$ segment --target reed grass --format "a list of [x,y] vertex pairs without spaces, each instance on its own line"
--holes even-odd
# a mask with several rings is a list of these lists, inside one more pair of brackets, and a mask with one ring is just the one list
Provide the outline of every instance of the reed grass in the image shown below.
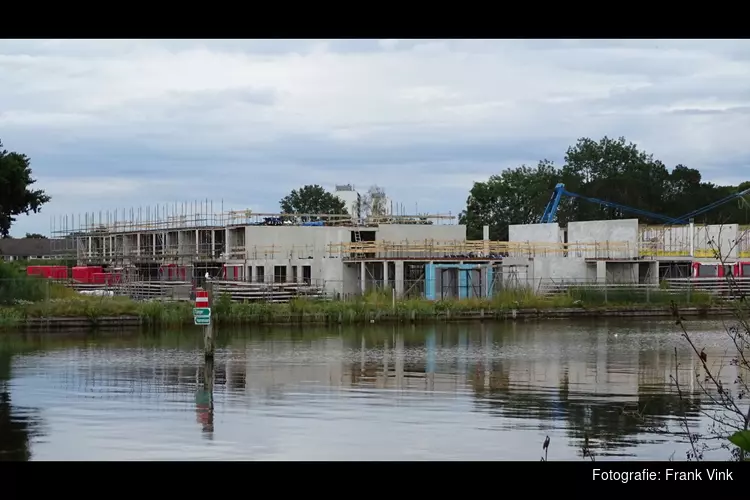
[[14,262],[0,262],[0,305],[13,305],[19,302],[37,302],[55,299],[73,298],[78,295],[75,291],[62,285],[40,277],[26,275],[24,268],[20,267]]
[[[261,302],[235,303],[226,295],[215,298],[212,308],[212,319],[216,324],[235,325],[251,325],[287,323],[366,323],[374,321],[424,321],[468,318],[481,312],[489,317],[502,316],[515,309],[549,310],[563,308],[582,308],[592,310],[621,307],[664,308],[673,302],[679,305],[705,307],[712,305],[716,299],[704,292],[669,293],[665,290],[635,290],[611,289],[606,292],[597,288],[575,287],[562,294],[551,296],[541,296],[525,290],[506,290],[490,299],[472,299],[431,301],[417,298],[393,301],[390,292],[371,292],[354,300],[332,301],[297,299],[282,304]],[[98,317],[139,317],[144,325],[155,327],[172,327],[193,323],[192,302],[137,302],[123,297],[96,297],[75,295],[34,302],[23,302],[8,306],[0,306],[0,328],[22,325],[28,318],[88,318],[95,324]]]

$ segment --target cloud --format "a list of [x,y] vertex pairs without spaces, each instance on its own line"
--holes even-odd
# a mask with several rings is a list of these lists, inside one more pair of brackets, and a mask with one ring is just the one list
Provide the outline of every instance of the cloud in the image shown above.
[[45,231],[50,216],[207,198],[238,209],[248,207],[271,212],[289,190],[306,183],[380,185],[399,203],[428,212],[460,212],[471,184],[505,168],[546,158],[560,163],[566,148],[580,137],[626,136],[670,166],[680,163],[699,168],[709,181],[743,181],[750,153],[744,133],[750,125],[750,42],[713,40],[521,40],[507,41],[485,40],[9,40],[0,45],[0,128],[5,147],[30,155],[39,185],[54,196],[42,214],[19,218],[13,233]]

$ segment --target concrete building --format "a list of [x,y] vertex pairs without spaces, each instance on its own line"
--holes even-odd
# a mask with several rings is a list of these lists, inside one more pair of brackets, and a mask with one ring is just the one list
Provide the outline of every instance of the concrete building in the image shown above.
[[[539,290],[578,283],[599,283],[657,285],[662,278],[690,276],[695,262],[747,262],[750,277],[750,231],[737,225],[656,227],[640,225],[637,219],[573,222],[562,228],[557,223],[511,225],[508,242],[490,241],[488,227],[482,240],[467,241],[465,226],[453,223],[454,217],[438,215],[371,217],[363,219],[312,213],[314,222],[297,222],[292,215],[256,214],[248,211],[212,213],[207,203],[188,210],[131,210],[129,216],[83,217],[84,224],[74,228],[63,226],[58,232],[69,237],[52,241],[54,253],[76,258],[81,265],[100,265],[119,270],[134,280],[170,280],[188,283],[208,277],[233,290],[233,298],[250,300],[264,296],[256,291],[240,294],[238,284],[285,288],[290,295],[312,287],[332,296],[356,295],[374,288],[394,289],[396,296],[421,296],[429,299],[487,297],[506,287],[530,287]],[[340,186],[336,194],[346,193],[348,205],[356,203],[359,195]]]
[[[170,215],[134,221],[112,216],[101,222],[90,216],[83,217],[88,223],[76,228],[64,228],[57,232],[73,236],[65,240],[53,239],[54,254],[74,257],[80,265],[98,265],[121,271],[135,280],[161,280],[192,281],[206,276],[221,281],[251,282],[256,284],[314,286],[322,288],[329,294],[349,295],[358,294],[373,286],[384,286],[388,281],[402,294],[407,265],[404,260],[420,255],[426,260],[431,254],[425,251],[414,253],[410,249],[424,247],[427,242],[465,242],[466,226],[452,224],[452,216],[391,216],[386,220],[366,220],[359,222],[323,214],[315,214],[316,222],[294,222],[290,216],[275,214],[256,214],[249,212],[229,212],[215,215],[198,212],[176,216]],[[420,277],[414,279],[424,279],[424,263],[422,261]]]
[[362,216],[361,211],[362,196],[350,183],[345,185],[336,185],[335,190],[333,194],[343,201],[348,212],[352,217],[353,220],[358,220]]
[[[369,208],[372,211],[376,211],[378,217],[389,217],[397,210],[394,210],[392,200],[383,193],[374,199],[366,193],[361,193],[356,190],[354,186],[350,184],[345,185],[336,185],[335,190],[333,194],[343,201],[348,212],[352,217],[353,221],[360,222],[372,214],[367,213]],[[370,207],[365,206],[369,201]]]
[[591,282],[621,284],[656,284],[662,279],[672,277],[691,277],[694,263],[715,264],[721,261],[730,265],[750,260],[750,228],[735,224],[715,225],[653,226],[640,225],[637,219],[573,222],[563,229],[557,223],[510,226],[509,239],[512,244],[521,245],[526,244],[537,249],[549,246],[543,255],[536,253],[526,258],[504,259],[504,265],[514,263],[527,269],[526,276],[530,282]]
[[52,243],[50,239],[42,238],[2,238],[0,241],[0,259],[5,261],[24,260],[45,260],[54,258],[54,253],[52,250]]

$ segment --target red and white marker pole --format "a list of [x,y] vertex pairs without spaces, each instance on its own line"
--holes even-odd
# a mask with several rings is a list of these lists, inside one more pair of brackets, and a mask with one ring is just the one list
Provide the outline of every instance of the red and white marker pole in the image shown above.
[[209,299],[209,293],[205,290],[196,290],[195,297],[194,322],[197,325],[202,325],[204,328],[204,352],[206,359],[213,358],[214,349],[213,330],[211,326],[211,321]]
[[208,291],[202,290],[197,290],[195,298],[195,308],[209,308],[209,302]]

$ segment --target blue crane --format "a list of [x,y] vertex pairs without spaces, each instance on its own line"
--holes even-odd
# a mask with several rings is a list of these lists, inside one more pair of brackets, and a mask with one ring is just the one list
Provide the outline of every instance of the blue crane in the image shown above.
[[553,221],[556,215],[560,201],[563,195],[574,198],[577,198],[597,204],[614,208],[636,215],[641,215],[652,219],[659,220],[667,224],[675,225],[688,223],[690,219],[709,211],[733,200],[740,198],[750,193],[750,189],[748,189],[735,193],[701,208],[688,213],[676,218],[671,217],[599,199],[585,196],[566,190],[564,184],[558,183],[554,189],[552,196],[546,207],[539,223],[549,223]]

